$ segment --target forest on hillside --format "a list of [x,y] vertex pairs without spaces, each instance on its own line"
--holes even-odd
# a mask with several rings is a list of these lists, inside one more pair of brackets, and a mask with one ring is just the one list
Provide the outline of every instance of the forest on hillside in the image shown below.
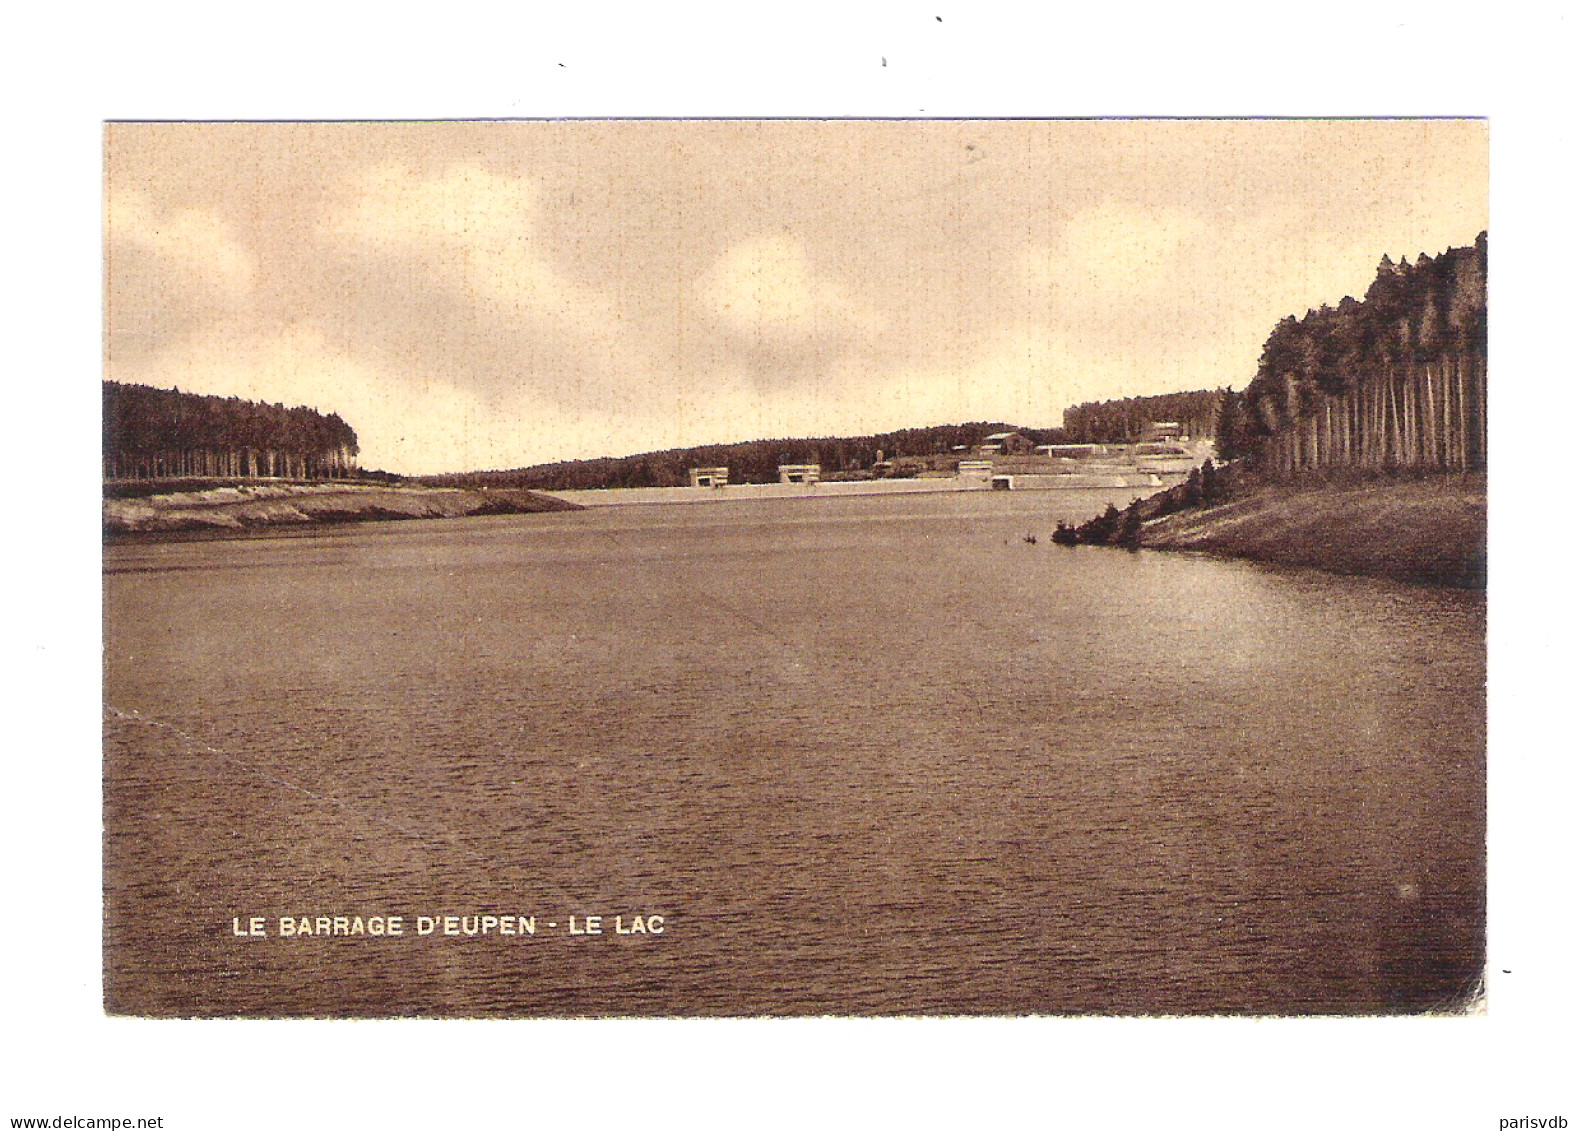
[[1200,390],[1077,404],[1064,411],[1063,430],[1069,443],[1124,444],[1142,442],[1150,425],[1162,422],[1179,423],[1186,435],[1198,439],[1214,437],[1219,406],[1225,393],[1221,390]]
[[684,486],[688,483],[691,467],[728,467],[731,483],[777,483],[779,464],[820,463],[824,476],[867,471],[880,459],[891,461],[917,457],[950,456],[956,447],[973,447],[993,433],[1016,431],[1038,444],[1063,442],[1061,429],[1018,428],[1002,423],[974,423],[907,429],[865,436],[794,439],[772,439],[674,449],[627,456],[562,462],[512,470],[423,477],[426,484],[458,486],[506,486],[549,490]]
[[234,477],[341,478],[353,473],[358,447],[356,432],[334,412],[325,416],[315,409],[196,394],[104,380],[103,385],[103,474],[105,479],[153,479],[199,477]]
[[1251,454],[1265,470],[1287,473],[1334,467],[1480,470],[1487,462],[1487,233],[1481,233],[1474,244],[1395,264],[1385,255],[1362,301],[1349,297],[1278,323],[1264,345],[1256,376],[1243,392],[1226,398],[1217,443],[1224,456]]
[[687,486],[691,467],[727,467],[731,483],[776,483],[780,464],[817,463],[825,476],[865,474],[881,459],[896,464],[887,474],[913,474],[905,462],[943,464],[1000,432],[1017,432],[1036,444],[1079,443],[1130,443],[1140,441],[1151,424],[1162,421],[1180,422],[1191,436],[1213,436],[1222,390],[1203,390],[1078,405],[1066,410],[1063,428],[1028,428],[1000,422],[980,422],[905,429],[863,436],[760,440],[674,449],[624,456],[560,462],[505,471],[474,472],[423,477],[423,483],[448,486],[502,486],[549,490]]

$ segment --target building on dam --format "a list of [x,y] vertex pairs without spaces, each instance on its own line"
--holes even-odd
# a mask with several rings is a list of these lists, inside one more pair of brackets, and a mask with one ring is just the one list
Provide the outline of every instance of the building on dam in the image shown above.
[[690,487],[722,487],[727,485],[729,481],[729,471],[727,467],[714,467],[710,468],[691,468],[689,472]]

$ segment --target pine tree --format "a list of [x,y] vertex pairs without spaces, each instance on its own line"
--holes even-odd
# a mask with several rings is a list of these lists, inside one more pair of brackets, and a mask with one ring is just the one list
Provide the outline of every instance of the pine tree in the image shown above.
[[1115,539],[1115,544],[1126,548],[1135,549],[1141,545],[1142,522],[1139,501],[1135,499],[1123,512]]

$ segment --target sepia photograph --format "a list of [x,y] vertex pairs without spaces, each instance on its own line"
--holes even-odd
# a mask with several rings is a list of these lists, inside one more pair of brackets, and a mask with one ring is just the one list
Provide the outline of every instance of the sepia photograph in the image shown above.
[[1489,123],[1477,118],[604,118],[419,121],[112,121],[103,125],[102,619],[103,1011],[133,1018],[1468,1017],[1486,1009]]

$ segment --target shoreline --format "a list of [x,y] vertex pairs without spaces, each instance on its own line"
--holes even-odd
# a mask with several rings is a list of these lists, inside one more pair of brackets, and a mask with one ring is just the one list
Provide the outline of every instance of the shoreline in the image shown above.
[[[991,481],[984,478],[939,477],[861,481],[824,481],[813,484],[732,484],[717,488],[670,487],[549,490],[469,486],[392,485],[338,481],[303,482],[223,480],[210,485],[187,480],[178,491],[126,490],[124,484],[106,485],[102,506],[102,528],[105,541],[246,537],[333,525],[632,507],[709,505],[723,503],[991,492]],[[1162,489],[1151,483],[1128,482],[1113,476],[1067,475],[1054,484],[1015,484],[1013,490],[1046,493],[1122,488],[1147,493]]]
[[1314,569],[1338,575],[1376,577],[1439,588],[1485,591],[1487,580],[1487,482],[1484,472],[1433,476],[1247,484],[1223,501],[1145,520],[1138,540],[1141,548]]
[[[1138,500],[1142,522],[1135,545],[1139,548],[1311,569],[1337,575],[1375,577],[1435,587],[1483,591],[1487,581],[1487,478],[1484,473],[1401,477],[1320,478],[1301,481],[1260,480],[1233,469],[1222,469],[1229,486],[1216,502],[1175,511],[1165,503],[1179,488],[1155,490]],[[737,484],[719,488],[637,488],[547,492],[512,488],[398,486],[331,481],[316,483],[233,483],[196,490],[103,499],[104,543],[290,536],[329,526],[644,506],[699,505],[734,502],[990,492],[990,481],[941,478],[789,484]]]
[[579,504],[526,490],[413,487],[327,481],[320,483],[247,483],[132,497],[103,498],[101,511],[103,536],[107,540],[162,536],[233,537],[260,532],[279,532],[315,526],[579,510]]
[[[784,500],[892,495],[989,492],[993,487],[988,477],[950,477],[837,481],[827,479],[814,484],[731,484],[714,488],[664,487],[540,490],[536,492],[589,508],[616,506],[695,505],[774,499]],[[1011,490],[1044,492],[1129,489],[1142,492],[1165,490],[1165,485],[1138,481],[1138,476],[1105,475],[1069,475],[1053,477],[1066,483],[1015,485]],[[1048,479],[1052,476],[1028,477],[1020,475],[1017,479]],[[1169,482],[1181,481],[1179,475],[1167,475]]]

